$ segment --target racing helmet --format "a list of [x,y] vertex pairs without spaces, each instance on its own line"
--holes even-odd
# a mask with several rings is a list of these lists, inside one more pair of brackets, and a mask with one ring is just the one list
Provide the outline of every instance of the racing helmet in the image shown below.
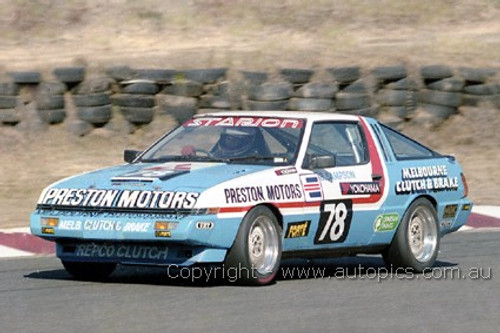
[[221,155],[233,157],[243,156],[254,148],[255,138],[256,140],[257,129],[252,127],[240,127],[236,128],[230,128],[224,129],[221,135],[216,149],[218,154]]

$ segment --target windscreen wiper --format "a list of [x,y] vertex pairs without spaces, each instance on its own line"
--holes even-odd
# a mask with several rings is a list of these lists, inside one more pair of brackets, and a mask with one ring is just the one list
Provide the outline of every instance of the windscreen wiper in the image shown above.
[[203,156],[183,155],[179,155],[175,156],[166,156],[157,158],[147,159],[141,159],[140,162],[147,163],[161,163],[175,161],[190,161],[213,162],[227,162],[227,160],[226,159],[210,157],[211,156]]

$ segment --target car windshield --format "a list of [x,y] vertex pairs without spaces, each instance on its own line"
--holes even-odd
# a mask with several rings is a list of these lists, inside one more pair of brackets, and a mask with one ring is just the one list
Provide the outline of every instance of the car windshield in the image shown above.
[[280,165],[294,164],[296,158],[305,123],[303,119],[270,117],[214,116],[204,116],[189,120],[165,136],[145,152],[141,159],[142,162],[195,161]]

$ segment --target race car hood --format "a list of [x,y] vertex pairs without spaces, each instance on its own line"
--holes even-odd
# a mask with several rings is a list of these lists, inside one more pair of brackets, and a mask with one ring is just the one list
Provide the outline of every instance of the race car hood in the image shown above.
[[201,193],[217,184],[221,183],[271,168],[270,166],[217,163],[193,163],[169,162],[161,164],[143,163],[122,165],[94,171],[62,180],[46,188],[42,193],[38,202],[39,206],[75,208],[82,207],[89,208],[172,209],[189,209],[194,208],[197,200]]

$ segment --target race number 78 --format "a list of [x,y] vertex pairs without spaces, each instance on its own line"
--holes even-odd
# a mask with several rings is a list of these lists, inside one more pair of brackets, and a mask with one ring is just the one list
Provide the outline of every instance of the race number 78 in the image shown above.
[[315,244],[336,243],[343,242],[346,238],[349,230],[352,217],[352,201],[337,201],[331,200],[329,201],[324,201],[321,206],[319,223],[314,242]]

